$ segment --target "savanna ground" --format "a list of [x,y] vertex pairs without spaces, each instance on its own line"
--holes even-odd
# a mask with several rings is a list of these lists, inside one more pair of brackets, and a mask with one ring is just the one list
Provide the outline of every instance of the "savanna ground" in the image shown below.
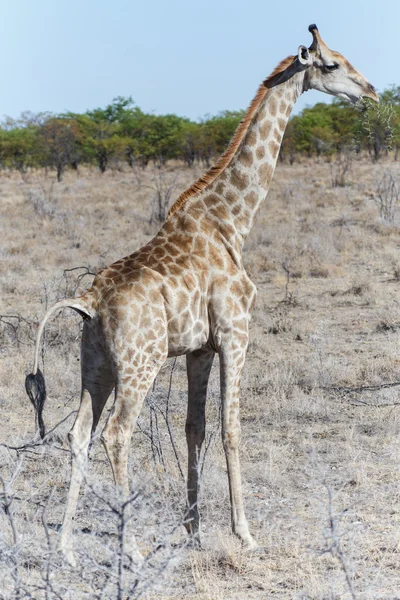
[[251,339],[242,387],[242,436],[241,455],[245,505],[251,528],[264,552],[247,556],[230,533],[229,496],[224,455],[219,437],[218,359],[210,383],[205,459],[202,468],[201,503],[203,550],[185,547],[183,528],[186,459],[185,424],[186,386],[184,357],[166,363],[145,403],[132,443],[131,469],[135,527],[140,548],[147,558],[139,570],[119,553],[123,522],[114,493],[111,471],[98,436],[93,442],[89,472],[78,508],[75,533],[77,568],[68,567],[57,552],[58,534],[65,504],[70,468],[67,434],[78,406],[80,385],[79,360],[80,317],[67,310],[51,319],[42,355],[48,390],[45,419],[49,433],[43,445],[36,442],[33,409],[24,391],[24,376],[31,370],[37,322],[49,304],[87,288],[94,272],[147,242],[158,228],[149,216],[155,213],[157,191],[173,198],[201,172],[176,165],[167,166],[160,176],[158,169],[111,171],[100,177],[96,169],[67,174],[63,183],[55,183],[53,174],[0,175],[0,393],[1,429],[0,598],[184,598],[188,600],[261,599],[331,600],[335,599],[390,600],[400,599],[400,411],[399,388],[381,385],[400,380],[400,209],[393,203],[384,219],[376,202],[376,191],[385,171],[400,183],[400,165],[391,161],[375,165],[355,158],[342,186],[332,186],[336,166],[322,160],[278,166],[271,191],[243,252],[246,267],[259,292],[251,326]]

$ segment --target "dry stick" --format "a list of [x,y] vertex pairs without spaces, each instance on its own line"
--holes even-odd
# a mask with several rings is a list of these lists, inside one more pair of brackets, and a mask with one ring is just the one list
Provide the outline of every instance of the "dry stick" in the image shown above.
[[[163,455],[160,433],[158,425],[158,420],[156,412],[154,406],[153,398],[156,386],[157,379],[156,377],[153,383],[152,391],[148,399],[148,402],[150,410],[150,434],[145,434],[150,438],[152,451],[153,459],[155,466],[157,463],[156,459],[155,450],[156,450],[159,457],[159,460],[163,467],[166,473],[166,468]],[[154,418],[157,435],[157,443],[155,443],[153,416],[154,413]]]
[[123,563],[124,549],[125,527],[125,522],[124,515],[125,503],[119,512],[118,517],[118,544],[117,567],[117,600],[122,600],[123,596]]
[[374,385],[355,387],[337,387],[333,386],[325,387],[323,386],[319,389],[322,389],[341,392],[346,394],[347,393],[359,392],[368,391],[376,391],[382,389],[400,386],[400,381],[392,382]]
[[[148,578],[148,580],[141,590],[138,590],[137,594],[133,596],[129,596],[130,600],[138,600],[145,593],[149,590],[153,582],[157,580],[162,573],[167,568],[170,561],[172,560],[174,552],[173,548],[169,547],[170,552],[155,572],[152,578]],[[152,558],[159,554],[161,550],[166,549],[165,544],[158,544],[158,546],[153,550],[145,557],[142,565],[141,570],[142,571],[149,565]],[[140,581],[137,577],[132,587],[129,588],[129,594],[133,594],[137,589]],[[173,535],[176,530],[181,526],[181,522],[179,524],[173,527],[169,535]]]
[[[4,447],[10,450],[19,451],[23,451],[27,449],[40,446],[45,445],[48,438],[55,430],[72,416],[78,412],[77,410],[72,411],[64,418],[59,422],[51,429],[46,433],[44,438],[36,442],[29,442],[21,446],[10,446],[1,442],[0,447]],[[57,449],[69,452],[69,450],[64,449],[60,447],[54,446]]]
[[18,535],[11,508],[13,499],[8,493],[8,487],[13,483],[19,472],[21,467],[21,461],[19,461],[7,484],[4,479],[0,475],[0,482],[3,488],[2,500],[4,513],[6,514],[10,527],[12,535],[12,539],[13,553],[10,555],[12,563],[12,570],[11,572],[14,583],[15,593],[15,600],[19,600],[21,596],[21,584],[19,571],[18,552]]
[[132,514],[127,516],[126,517],[126,512],[130,505],[132,503],[139,497],[139,493],[135,491],[122,505],[118,513],[118,553],[117,562],[118,568],[117,591],[117,600],[122,600],[124,593],[123,568],[123,559],[125,551],[126,525],[128,521],[132,519]]
[[65,293],[69,292],[68,291],[68,285],[67,278],[66,274],[74,271],[83,269],[86,271],[85,272],[78,275],[76,279],[75,285],[73,291],[73,295],[75,295],[82,279],[86,276],[96,276],[96,273],[90,271],[89,267],[85,266],[77,266],[79,267],[75,267],[63,270],[63,275],[65,278]]
[[201,475],[202,477],[205,464],[206,457],[208,452],[211,445],[211,443],[216,434],[220,429],[221,425],[222,413],[222,404],[220,403],[218,411],[218,419],[217,426],[210,434],[206,444],[202,459],[200,470],[200,477]]
[[150,420],[150,436],[152,452],[154,464],[156,464],[156,460],[155,451],[156,449],[159,456],[160,461],[161,463],[161,458],[160,451],[158,447],[154,442],[153,433],[153,419],[152,402],[152,398],[154,394],[156,386],[157,378],[157,376],[154,380],[151,393],[149,405],[150,407],[150,412],[149,416]]
[[97,490],[86,478],[86,473],[83,472],[85,484],[95,496],[98,499],[106,505],[112,512],[118,516],[118,541],[117,564],[117,575],[116,579],[117,583],[117,600],[122,600],[124,596],[124,580],[123,576],[124,570],[123,563],[126,532],[126,525],[133,515],[127,516],[126,512],[130,504],[134,502],[139,496],[139,492],[134,492],[126,501],[122,503],[121,507],[116,506],[102,495]]
[[[151,434],[153,437],[153,427],[152,412],[154,412],[154,419],[156,427],[158,444],[158,452],[165,472],[167,472],[166,466],[164,460],[160,432],[156,408],[165,421],[170,440],[182,479],[184,480],[184,477],[174,440],[172,431],[169,422],[168,414],[169,412],[169,403],[172,387],[172,377],[175,367],[177,359],[175,357],[170,374],[169,387],[166,402],[166,410],[165,414],[158,404],[152,403],[150,405],[150,416]],[[154,392],[154,385],[153,390]]]
[[[159,449],[154,442],[153,435],[144,429],[143,429],[139,422],[138,421],[137,426],[137,427],[140,433],[142,433],[150,440],[153,458],[154,464],[158,464],[157,463],[155,452],[156,451],[159,457],[160,462],[161,462],[161,458]],[[150,418],[152,421],[152,411],[150,411]]]
[[[92,556],[88,552],[81,548],[81,555],[88,561],[94,565],[93,571],[90,571],[89,575],[91,575],[90,584],[93,590],[93,594],[89,597],[98,600],[105,598],[109,600],[110,596],[108,591],[106,589],[108,582],[113,579],[113,575],[107,565],[107,567],[100,563]],[[99,578],[99,574],[104,578],[102,583],[101,588],[95,580]],[[81,574],[81,580],[86,581],[83,572],[84,574],[83,568]]]
[[[43,330],[41,349],[42,368],[43,374],[44,376],[45,374],[45,365],[46,343],[46,327],[44,327]],[[41,273],[39,273],[40,278],[42,282],[42,286],[44,290],[45,298],[45,312],[47,312],[49,303],[49,295],[47,286],[46,282],[43,278]]]
[[185,477],[183,472],[174,440],[172,431],[170,425],[168,415],[169,417],[169,402],[171,394],[172,386],[172,382],[173,374],[176,367],[177,359],[175,356],[171,369],[170,373],[169,386],[166,403],[166,407],[165,414],[159,407],[159,410],[165,421],[167,428],[170,440],[179,470],[182,480],[185,481]]
[[[152,414],[154,414],[155,429],[157,436],[156,440],[157,442],[158,453],[160,457],[162,466],[163,466],[165,472],[167,472],[163,454],[161,438],[159,426],[158,422],[158,418],[156,409],[153,404],[151,404],[150,409]],[[153,436],[153,428],[152,431],[151,435]]]
[[[397,382],[392,382],[381,384],[367,386],[351,387],[329,386],[315,386],[315,389],[321,389],[327,391],[337,392],[346,395],[354,393],[361,393],[365,391],[377,391],[388,388],[396,387],[400,386],[400,381],[395,381]],[[400,405],[400,402],[387,403],[383,404],[373,404],[365,402],[361,400],[357,400],[358,403],[363,405],[368,406],[379,408],[389,407],[396,406]],[[296,382],[295,386],[302,387],[305,389],[312,389],[312,386],[305,386]]]
[[347,585],[353,600],[357,600],[346,559],[345,555],[340,544],[340,536],[337,530],[337,521],[333,512],[333,502],[332,491],[325,481],[325,485],[328,493],[329,509],[329,523],[330,539],[331,543],[329,547],[326,551],[330,553],[333,557],[337,558],[344,573]]
[[[318,388],[328,391],[332,391],[347,395],[355,393],[361,393],[365,391],[378,391],[384,389],[400,386],[400,382],[391,382],[382,384],[366,386],[354,387],[341,387],[331,386],[327,387],[321,386]],[[361,404],[365,406],[369,406],[379,408],[394,406],[400,405],[400,402],[396,402],[380,404],[374,404],[362,401],[363,400],[357,400],[358,405]],[[354,406],[358,406],[355,403]]]
[[[16,344],[30,345],[30,343],[22,341],[19,337],[19,329],[22,322],[30,327],[35,323],[23,317],[19,314],[11,314],[9,315],[0,315],[0,322],[7,326],[12,330],[15,337]],[[17,321],[16,325],[12,321],[8,321],[8,319],[13,319]],[[31,339],[29,334],[28,337]]]
[[287,302],[289,299],[289,290],[290,276],[290,272],[284,260],[281,264],[282,267],[285,272],[286,276],[285,291],[285,297],[284,302]]
[[[99,562],[95,557],[88,553],[83,546],[80,549],[80,553],[82,557],[86,559],[90,562],[95,566],[95,571],[92,576],[96,576],[99,574],[104,575],[105,581],[103,588],[101,590],[101,598],[104,593],[104,587],[109,580],[115,580],[115,575],[110,569],[111,564],[108,562],[106,563],[103,558],[103,562]],[[83,571],[83,567],[82,565],[81,577],[84,581]],[[103,554],[98,554],[99,558],[102,558]],[[78,564],[83,564],[83,561]],[[107,599],[110,597],[107,595]]]
[[[45,505],[43,509],[41,517],[41,521],[43,526],[46,538],[46,542],[48,553],[45,569],[44,577],[45,589],[45,596],[46,600],[50,600],[55,597],[59,599],[59,600],[63,600],[62,596],[57,593],[52,584],[50,579],[51,573],[51,560],[53,553],[53,548],[51,543],[51,539],[47,523],[47,514],[48,508],[53,496],[54,492],[54,487],[53,487],[48,497]],[[51,591],[52,596],[49,595]]]

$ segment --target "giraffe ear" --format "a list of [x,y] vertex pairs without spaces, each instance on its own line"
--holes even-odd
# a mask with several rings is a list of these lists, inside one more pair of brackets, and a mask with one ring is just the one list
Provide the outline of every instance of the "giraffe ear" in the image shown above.
[[311,65],[311,59],[309,51],[305,46],[301,45],[300,44],[298,51],[298,59],[301,64],[306,67],[307,66]]

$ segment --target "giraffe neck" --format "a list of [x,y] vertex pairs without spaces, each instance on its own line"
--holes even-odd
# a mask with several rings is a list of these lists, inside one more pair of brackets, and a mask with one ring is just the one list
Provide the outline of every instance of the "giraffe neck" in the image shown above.
[[263,201],[266,197],[271,183],[284,133],[286,126],[294,105],[303,90],[304,73],[298,73],[287,81],[269,90],[257,113],[253,122],[250,126],[242,144],[231,162],[215,180],[210,187],[210,191],[218,197],[218,202],[222,201],[231,213],[235,228],[244,243],[254,223],[255,217]]
[[[187,213],[196,212],[198,219],[199,212],[205,209],[209,219],[215,222],[219,230],[237,250],[241,249],[253,225],[257,213],[268,192],[272,180],[284,132],[294,104],[304,90],[304,72],[299,72],[282,83],[263,92],[261,87],[259,91],[263,96],[245,133],[242,142],[237,145],[234,152],[222,169],[219,166],[226,158],[233,143],[212,169],[180,197],[170,213],[178,212],[181,207]],[[213,179],[207,183],[208,175]],[[213,176],[214,168],[218,173]]]

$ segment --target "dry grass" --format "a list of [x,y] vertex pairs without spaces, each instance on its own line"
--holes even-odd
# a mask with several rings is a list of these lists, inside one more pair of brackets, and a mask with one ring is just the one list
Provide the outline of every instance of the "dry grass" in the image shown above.
[[[259,291],[242,391],[242,466],[246,508],[253,533],[265,550],[263,554],[245,555],[229,532],[229,500],[224,458],[218,434],[218,364],[214,367],[208,411],[208,450],[204,467],[201,506],[204,549],[199,551],[181,546],[184,536],[179,526],[184,512],[184,486],[161,413],[169,385],[170,362],[160,373],[155,390],[145,406],[132,442],[132,486],[139,493],[134,510],[138,542],[145,554],[159,548],[140,574],[124,568],[124,597],[171,598],[210,600],[241,598],[396,600],[400,592],[399,412],[397,387],[349,393],[336,388],[375,386],[400,379],[399,224],[398,206],[390,223],[381,218],[374,197],[384,168],[400,179],[400,167],[393,162],[382,166],[354,160],[344,186],[332,187],[331,168],[325,162],[278,166],[271,191],[245,248],[245,265]],[[155,175],[151,168],[143,172],[112,172],[100,177],[94,170],[68,175],[62,184],[53,184],[53,175],[31,174],[23,181],[16,173],[0,177],[0,359],[1,443],[16,446],[33,437],[33,413],[23,389],[24,374],[31,368],[36,322],[49,303],[87,287],[94,271],[144,244],[156,230],[150,219],[154,207]],[[79,504],[76,537],[80,567],[73,573],[55,553],[69,477],[69,457],[66,437],[73,415],[54,432],[49,444],[18,453],[1,446],[1,476],[6,484],[15,472],[2,503],[12,500],[9,514],[0,515],[0,598],[15,598],[15,577],[19,577],[20,587],[35,598],[116,598],[118,519],[109,506],[114,500],[111,473],[99,440],[93,444],[88,482]],[[78,408],[80,319],[67,312],[55,318],[47,330],[44,360],[49,396],[44,415],[49,429]],[[170,399],[170,423],[182,469],[186,468],[184,428],[185,414],[185,359],[178,359]],[[176,195],[200,173],[172,164],[165,173],[165,189],[176,185]],[[150,410],[158,415],[159,429],[152,432],[163,458],[150,447]]]

